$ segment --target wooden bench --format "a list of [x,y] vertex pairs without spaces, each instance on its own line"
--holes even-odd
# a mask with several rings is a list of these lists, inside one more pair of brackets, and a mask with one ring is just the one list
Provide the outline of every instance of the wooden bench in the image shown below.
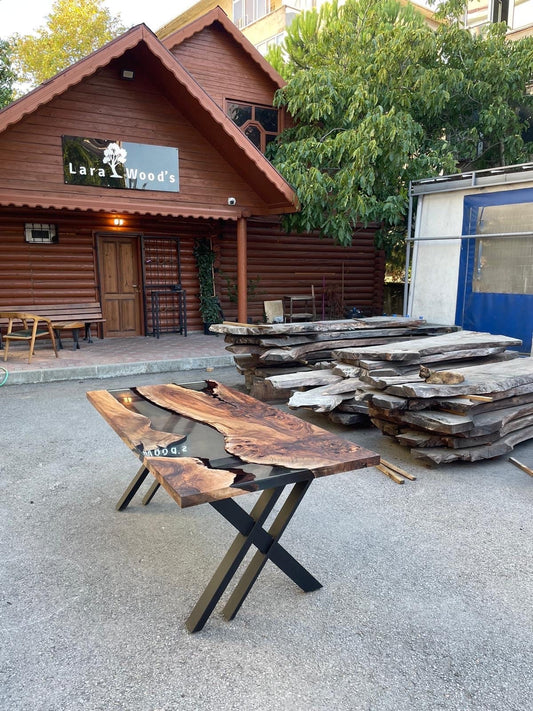
[[[85,331],[84,339],[92,344],[91,329],[91,324],[103,324],[105,320],[102,314],[101,304],[97,302],[88,302],[70,304],[20,305],[0,307],[2,311],[30,313],[47,318],[51,321],[58,343],[59,348],[63,348],[61,340],[61,332],[71,330],[73,337],[73,349],[79,349],[79,329],[84,327]],[[7,319],[0,319],[0,326],[7,326]],[[100,337],[103,338],[103,330],[100,326]]]

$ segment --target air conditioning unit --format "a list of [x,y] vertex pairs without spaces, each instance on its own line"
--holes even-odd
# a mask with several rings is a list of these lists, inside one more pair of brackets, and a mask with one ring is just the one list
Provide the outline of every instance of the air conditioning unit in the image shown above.
[[29,243],[34,243],[49,244],[58,242],[58,235],[56,225],[51,224],[33,223],[25,223],[25,241]]

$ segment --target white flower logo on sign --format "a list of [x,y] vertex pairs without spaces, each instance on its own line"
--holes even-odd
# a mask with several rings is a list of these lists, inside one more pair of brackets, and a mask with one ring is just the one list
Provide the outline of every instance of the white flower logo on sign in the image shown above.
[[126,162],[127,152],[124,148],[120,147],[117,143],[113,142],[108,145],[104,152],[103,164],[109,164],[111,171],[111,177],[116,178],[121,178],[123,177],[116,172],[116,166],[119,164],[123,164]]

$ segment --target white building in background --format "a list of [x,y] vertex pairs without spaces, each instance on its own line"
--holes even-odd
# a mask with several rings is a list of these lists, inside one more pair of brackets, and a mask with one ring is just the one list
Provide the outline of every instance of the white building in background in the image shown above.
[[468,5],[468,10],[465,17],[465,26],[476,33],[489,23],[506,22],[508,26],[508,35],[510,39],[517,39],[524,36],[533,34],[533,0],[471,0]]
[[[271,45],[283,43],[288,28],[296,16],[302,12],[319,8],[329,0],[233,0],[233,13],[232,20],[264,56]],[[428,23],[434,26],[438,25],[433,19],[433,12],[429,9],[425,0],[398,0],[404,4],[412,4],[418,7]],[[343,4],[344,0],[339,0],[339,4]]]
[[[157,35],[161,40],[206,13],[218,5],[256,48],[265,56],[269,46],[282,43],[286,35],[287,29],[297,15],[304,11],[320,8],[328,0],[201,0],[159,29]],[[438,25],[433,19],[433,13],[427,6],[426,0],[398,0],[404,4],[412,4],[418,7],[429,24],[433,26]]]

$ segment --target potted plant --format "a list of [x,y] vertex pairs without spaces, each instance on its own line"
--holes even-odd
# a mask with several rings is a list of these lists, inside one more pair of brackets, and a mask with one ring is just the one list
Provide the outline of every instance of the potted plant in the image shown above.
[[221,306],[215,290],[214,265],[216,256],[209,238],[203,237],[196,239],[193,252],[198,268],[199,289],[200,311],[204,325],[204,333],[210,333],[209,326],[214,323],[220,323],[223,319]]

